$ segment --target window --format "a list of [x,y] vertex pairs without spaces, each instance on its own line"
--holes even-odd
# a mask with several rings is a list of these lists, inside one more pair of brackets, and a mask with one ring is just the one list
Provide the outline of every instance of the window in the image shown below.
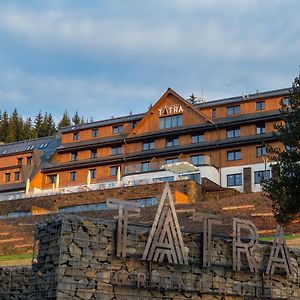
[[254,172],[254,183],[256,184],[260,184],[263,179],[267,180],[271,178],[270,174],[271,176],[270,170],[264,170],[262,171],[258,171]]
[[166,143],[166,147],[171,147],[180,145],[179,144],[179,138],[177,137],[175,138],[171,138],[167,139]]
[[169,158],[171,159],[166,159],[165,162],[165,164],[169,164],[176,163],[178,162],[178,158]]
[[235,105],[237,106],[233,106],[227,107],[227,115],[231,115],[240,114],[240,105]]
[[18,166],[22,166],[23,164],[23,158],[18,158],[17,160],[17,164]]
[[114,146],[116,147],[111,147],[111,155],[118,155],[122,154],[122,147],[120,146]]
[[228,129],[227,132],[227,138],[233,138],[240,137],[240,127],[235,127],[237,128]]
[[286,98],[282,99],[282,102],[283,106],[290,106],[291,104],[291,99],[289,98]]
[[256,147],[256,155],[257,157],[261,157],[267,154],[266,147],[264,146],[258,146],[260,147]]
[[10,182],[11,180],[11,174],[9,173],[5,173],[5,182]]
[[212,111],[212,118],[215,119],[216,117],[216,108],[213,108]]
[[47,147],[48,145],[48,143],[44,143],[40,145],[39,148],[39,149],[43,149]]
[[32,156],[28,157],[27,158],[27,165],[31,165],[32,163]]
[[92,129],[92,137],[98,137],[98,136],[99,131],[97,127],[96,129]]
[[124,127],[123,129],[123,125],[119,125],[117,126],[113,126],[113,134],[119,134],[123,133]]
[[259,123],[261,124],[257,124],[256,127],[256,134],[262,134],[266,133],[265,123]]
[[201,134],[192,135],[192,143],[199,143],[204,141],[204,134],[200,133]]
[[145,142],[143,144],[143,149],[144,151],[151,150],[155,149],[155,141],[153,140]]
[[57,174],[53,174],[55,175],[48,175],[47,178],[47,183],[54,184],[56,183],[57,179]]
[[192,163],[192,164],[196,166],[201,165],[205,164],[204,163],[204,155],[196,155],[191,157]]
[[77,152],[72,152],[71,155],[71,161],[76,161],[78,157],[78,156]]
[[133,122],[132,124],[132,128],[135,128],[137,126],[137,122]]
[[227,160],[229,161],[240,160],[241,158],[241,150],[235,150],[231,151],[228,151],[227,154]]
[[15,181],[19,181],[20,179],[20,172],[15,172],[14,175],[14,179]]
[[76,181],[77,179],[77,172],[75,171],[71,172],[70,173],[70,181]]
[[79,140],[79,132],[74,132],[73,135],[73,140],[76,141],[74,140]]
[[89,170],[90,174],[90,178],[92,179],[95,179],[96,177],[96,169],[91,169]]
[[90,158],[97,158],[97,149],[92,149],[90,152]]
[[147,172],[151,170],[151,168],[150,161],[146,162],[142,162],[141,165],[141,171],[143,172]]
[[242,186],[242,173],[238,173],[236,174],[231,174],[227,175],[227,187],[240,186]]
[[256,110],[258,111],[266,109],[265,108],[265,101],[259,101],[257,102],[256,103]]
[[32,150],[36,147],[34,145],[31,145],[27,146],[26,150]]
[[182,114],[178,115],[165,117],[161,117],[160,120],[160,129],[164,129],[176,127],[179,127],[183,125],[183,121]]
[[116,176],[118,171],[118,167],[120,166],[113,166],[111,167],[110,168],[110,176]]

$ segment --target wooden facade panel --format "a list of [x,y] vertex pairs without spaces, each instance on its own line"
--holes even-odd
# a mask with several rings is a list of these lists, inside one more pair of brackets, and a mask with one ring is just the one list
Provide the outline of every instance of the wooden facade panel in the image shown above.
[[[3,184],[7,184],[23,182],[23,180],[21,172],[21,168],[17,167],[15,168],[14,168],[7,170],[0,171],[0,183]],[[19,180],[15,180],[14,174],[17,172],[20,172],[20,176]],[[6,182],[5,174],[6,174],[9,173],[10,175],[10,182]]]
[[241,110],[240,114],[248,114],[255,113],[257,112],[256,107],[256,102],[264,101],[265,103],[265,108],[263,111],[275,110],[280,108],[280,102],[282,98],[283,97],[276,97],[274,98],[258,98],[253,100],[249,100],[239,101],[228,104],[221,105],[215,106],[213,104],[209,107],[201,108],[200,111],[204,114],[210,118],[212,118],[212,109],[216,109],[216,118],[224,118],[228,116],[227,113],[227,107],[238,105],[240,105],[240,110]]
[[182,114],[183,122],[183,127],[193,125],[206,123],[208,121],[203,117],[194,109],[187,103],[178,98],[171,94],[169,94],[160,100],[147,114],[137,127],[136,130],[133,130],[133,134],[137,134],[140,135],[146,133],[160,130],[160,118],[165,117],[173,116],[178,114]]
[[[113,126],[123,125],[123,133],[128,134],[133,128],[133,122],[129,122],[125,123],[121,123],[108,126],[97,127],[86,129],[78,130],[74,130],[73,132],[63,133],[62,136],[62,144],[71,143],[75,143],[79,141],[92,140],[99,138],[114,136],[113,130]],[[76,142],[75,140],[74,142],[73,135],[74,131],[79,133],[79,138]],[[93,137],[92,133],[93,129],[98,129],[98,135],[97,137]]]

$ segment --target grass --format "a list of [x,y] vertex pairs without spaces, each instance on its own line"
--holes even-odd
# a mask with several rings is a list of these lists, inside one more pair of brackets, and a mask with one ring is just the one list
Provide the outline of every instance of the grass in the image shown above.
[[30,254],[20,254],[8,255],[4,255],[0,256],[0,262],[3,261],[20,260],[28,259],[32,259],[32,254],[28,253]]
[[[300,238],[300,234],[288,234],[283,236],[286,238],[284,239],[289,240],[297,238]],[[267,242],[273,242],[273,238],[275,237],[272,236],[267,236],[263,237],[260,237],[259,240]]]

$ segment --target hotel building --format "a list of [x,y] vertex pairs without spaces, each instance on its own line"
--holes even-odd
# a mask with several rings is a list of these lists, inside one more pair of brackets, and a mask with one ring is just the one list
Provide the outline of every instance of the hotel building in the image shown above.
[[281,101],[288,105],[289,88],[224,99],[191,104],[169,88],[156,103],[145,113],[104,120],[86,124],[66,127],[60,130],[57,136],[10,144],[0,145],[0,195],[27,193],[28,194],[60,192],[110,188],[118,186],[126,186],[184,179],[193,179],[200,183],[203,177],[223,187],[231,187],[245,193],[261,191],[260,182],[262,178],[271,176],[271,163],[266,152],[266,145],[281,147],[278,138],[272,133],[274,124],[280,122],[280,113]]

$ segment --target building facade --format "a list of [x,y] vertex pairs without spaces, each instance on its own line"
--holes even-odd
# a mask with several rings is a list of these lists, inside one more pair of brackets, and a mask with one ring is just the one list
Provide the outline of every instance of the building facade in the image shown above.
[[[26,189],[30,193],[54,190],[58,191],[106,188],[118,186],[124,186],[182,179],[193,179],[199,182],[205,177],[223,187],[232,187],[242,192],[261,191],[260,182],[262,178],[271,176],[271,163],[266,152],[266,146],[280,147],[278,139],[273,133],[274,123],[281,122],[279,109],[282,101],[288,105],[289,89],[284,89],[194,104],[188,102],[170,88],[148,111],[143,114],[132,115],[63,128],[56,137],[0,146],[0,189],[2,193]],[[34,166],[28,176],[23,165],[23,161],[39,156],[34,159]],[[33,149],[28,146],[37,142]],[[4,149],[12,149],[9,153]],[[20,167],[19,159],[23,159]]]

